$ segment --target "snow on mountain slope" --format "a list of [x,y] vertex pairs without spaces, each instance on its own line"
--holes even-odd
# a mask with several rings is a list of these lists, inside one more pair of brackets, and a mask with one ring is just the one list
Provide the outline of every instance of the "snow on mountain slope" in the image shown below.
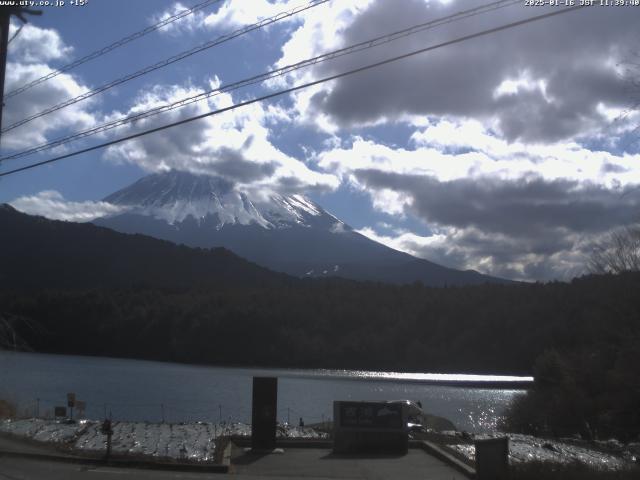
[[284,228],[293,224],[301,226],[312,226],[320,220],[328,224],[338,224],[333,228],[342,228],[342,222],[302,195],[281,196],[276,194],[263,198],[250,198],[247,194],[233,189],[231,185],[221,178],[194,175],[186,172],[172,171],[167,173],[150,175],[127,187],[107,197],[105,201],[125,208],[130,213],[140,214],[163,220],[172,225],[180,224],[190,216],[199,221],[210,215],[216,215],[218,220],[217,229],[221,228],[225,225],[246,225],[255,224],[267,229]]
[[345,278],[400,283],[422,282],[428,285],[457,285],[490,282],[505,282],[475,272],[454,270],[392,249],[363,236],[303,195],[251,194],[238,191],[223,179],[175,171],[150,175],[107,197],[105,201],[120,207],[118,214],[98,219],[93,223],[125,233],[139,233],[193,247],[225,247],[240,256],[267,268],[297,276],[340,276]]

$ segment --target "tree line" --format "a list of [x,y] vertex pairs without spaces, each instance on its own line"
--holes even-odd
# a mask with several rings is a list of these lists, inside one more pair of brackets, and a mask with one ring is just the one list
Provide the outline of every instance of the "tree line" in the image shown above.
[[536,388],[512,412],[511,428],[526,432],[555,426],[557,433],[611,431],[621,436],[638,432],[640,400],[640,272],[615,275],[590,275],[565,283],[498,285],[441,288],[425,287],[420,284],[398,286],[333,279],[301,281],[283,285],[241,287],[236,284],[205,288],[147,288],[68,290],[45,289],[4,291],[0,293],[0,315],[21,342],[39,352],[111,356],[206,364],[313,368],[334,368],[457,373],[536,374]]
[[362,368],[397,370],[531,374],[536,357],[549,349],[566,352],[589,348],[594,352],[614,352],[639,336],[640,327],[640,273],[619,275],[587,276],[568,283],[501,285],[433,288],[418,284],[399,286],[334,279],[302,281],[283,286],[245,287],[234,286],[203,289],[167,289],[149,288],[69,290],[44,289],[0,291],[0,315],[14,327],[19,337],[38,351],[78,354],[105,355],[200,363],[314,367]]

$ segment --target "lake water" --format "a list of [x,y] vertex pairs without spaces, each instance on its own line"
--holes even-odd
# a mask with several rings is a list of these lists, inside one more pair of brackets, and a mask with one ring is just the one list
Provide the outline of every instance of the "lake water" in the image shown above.
[[67,392],[75,392],[78,400],[86,401],[86,417],[99,419],[110,413],[114,420],[151,421],[184,422],[203,421],[209,422],[228,421],[250,422],[252,376],[275,376],[279,377],[278,406],[278,421],[296,423],[302,418],[307,425],[331,418],[333,400],[387,400],[408,399],[421,401],[425,412],[451,419],[458,429],[475,432],[492,431],[509,402],[523,390],[456,387],[428,384],[423,380],[452,379],[448,376],[347,371],[229,368],[109,358],[6,352],[0,352],[0,398],[8,398],[17,404],[21,412],[32,414],[39,410],[40,415],[51,414],[54,406],[65,406]]

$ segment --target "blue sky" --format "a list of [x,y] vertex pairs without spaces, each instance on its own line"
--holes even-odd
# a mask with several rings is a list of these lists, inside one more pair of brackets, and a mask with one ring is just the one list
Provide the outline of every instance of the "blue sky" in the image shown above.
[[[336,216],[368,236],[396,248],[451,267],[526,280],[568,279],[583,272],[592,245],[615,229],[638,221],[640,175],[636,103],[640,94],[628,81],[640,74],[629,65],[640,52],[637,29],[640,7],[592,7],[411,58],[411,59],[136,140],[0,179],[0,200],[27,212],[82,222],[110,211],[101,199],[144,175],[172,168],[224,176],[241,190],[306,194]],[[474,0],[335,0],[230,41],[3,134],[2,156],[93,126],[377,36],[487,3]],[[304,1],[224,0],[5,101],[3,127],[119,77],[270,16],[303,5]],[[6,92],[193,4],[161,0],[91,0],[84,6],[42,7],[44,15],[33,18],[10,45]],[[0,165],[2,171],[200,113],[546,11],[550,8],[526,8],[523,2],[435,28],[380,47],[295,72],[282,79],[219,96],[64,147]]]

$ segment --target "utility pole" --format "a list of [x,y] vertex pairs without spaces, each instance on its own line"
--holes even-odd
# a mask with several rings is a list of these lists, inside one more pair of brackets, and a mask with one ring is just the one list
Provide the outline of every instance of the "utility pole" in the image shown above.
[[4,89],[6,66],[9,38],[9,33],[10,19],[12,15],[16,16],[24,23],[28,23],[24,15],[41,15],[42,11],[16,6],[10,6],[8,7],[0,7],[0,94],[0,132],[2,128],[2,118],[4,103]]
[[4,92],[5,74],[8,48],[10,17],[11,16],[10,9],[2,9],[0,12],[0,30],[1,28],[0,37],[0,132],[2,128],[2,115],[4,104]]

